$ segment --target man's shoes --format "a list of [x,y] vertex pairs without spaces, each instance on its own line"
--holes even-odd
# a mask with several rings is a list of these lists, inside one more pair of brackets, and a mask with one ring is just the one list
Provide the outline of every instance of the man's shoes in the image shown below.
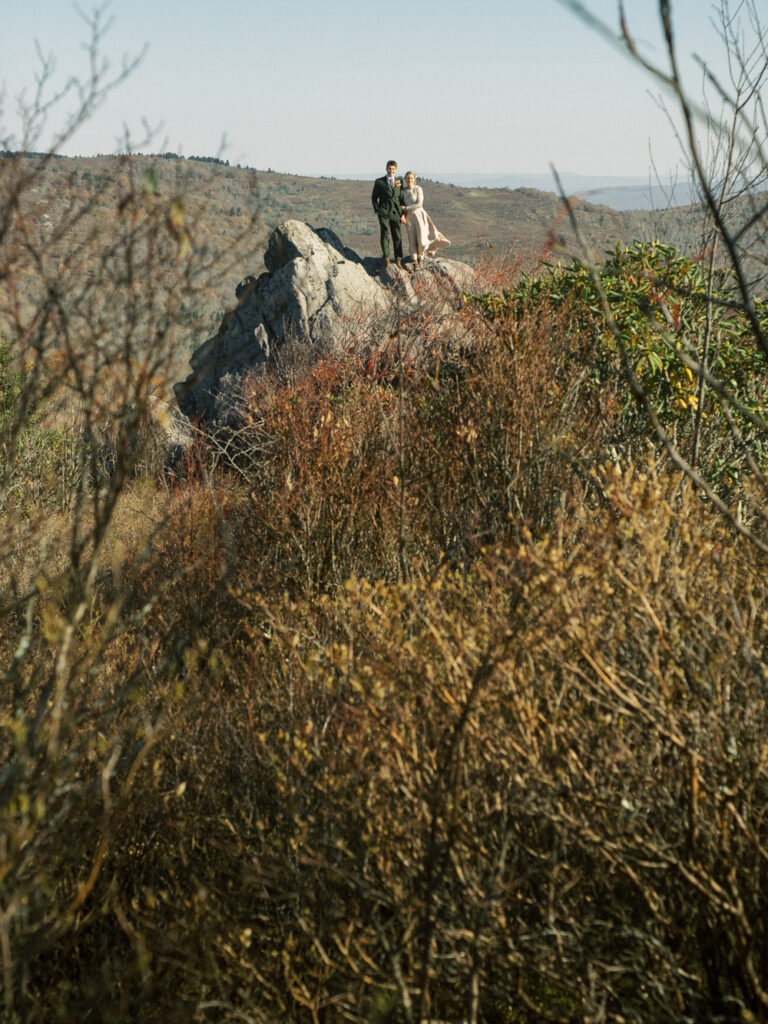
[[384,266],[387,267],[390,265],[390,260],[388,257],[384,257]]
[[396,260],[396,264],[400,269],[404,269],[403,268],[402,262],[400,258],[397,258]]

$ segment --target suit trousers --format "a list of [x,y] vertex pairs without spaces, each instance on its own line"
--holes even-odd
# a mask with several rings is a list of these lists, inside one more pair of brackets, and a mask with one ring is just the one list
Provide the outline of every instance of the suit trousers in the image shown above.
[[403,255],[401,228],[401,223],[399,219],[391,219],[379,218],[380,230],[380,240],[382,252],[385,258],[389,258],[390,254],[389,237],[391,233],[395,259],[401,259]]

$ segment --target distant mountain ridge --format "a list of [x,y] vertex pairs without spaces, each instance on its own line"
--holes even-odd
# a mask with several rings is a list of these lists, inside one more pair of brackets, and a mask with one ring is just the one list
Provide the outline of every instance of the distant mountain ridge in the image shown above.
[[[668,178],[653,182],[646,176],[586,175],[564,171],[559,176],[567,195],[576,196],[595,205],[604,205],[618,211],[645,210],[659,210],[688,205],[695,201],[693,186],[689,180],[675,180]],[[552,173],[501,173],[424,171],[420,177],[432,181],[460,187],[507,189],[531,188],[550,193],[557,193],[556,179]],[[377,177],[375,173],[339,176],[350,181]]]

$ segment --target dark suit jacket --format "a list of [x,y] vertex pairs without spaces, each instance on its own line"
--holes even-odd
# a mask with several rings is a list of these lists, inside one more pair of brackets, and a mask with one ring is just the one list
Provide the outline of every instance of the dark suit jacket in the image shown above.
[[379,220],[393,220],[400,221],[401,216],[405,213],[404,191],[401,177],[396,176],[394,189],[390,188],[387,177],[384,176],[375,180],[372,193],[372,206]]

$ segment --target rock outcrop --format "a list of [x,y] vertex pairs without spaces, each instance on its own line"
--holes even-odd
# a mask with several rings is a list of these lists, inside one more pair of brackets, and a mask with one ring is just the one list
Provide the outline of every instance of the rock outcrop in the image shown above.
[[217,427],[231,422],[236,416],[240,383],[248,372],[278,361],[281,347],[290,344],[302,345],[309,360],[327,353],[353,350],[364,358],[385,348],[395,334],[409,344],[425,346],[439,332],[443,338],[449,330],[458,338],[462,330],[457,314],[463,292],[472,288],[475,273],[467,265],[439,257],[416,269],[383,268],[381,259],[361,258],[327,228],[314,229],[300,221],[288,221],[272,232],[264,260],[267,271],[257,278],[247,276],[236,288],[237,307],[225,315],[218,333],[194,352],[190,360],[192,374],[173,388],[181,411],[191,418]]

